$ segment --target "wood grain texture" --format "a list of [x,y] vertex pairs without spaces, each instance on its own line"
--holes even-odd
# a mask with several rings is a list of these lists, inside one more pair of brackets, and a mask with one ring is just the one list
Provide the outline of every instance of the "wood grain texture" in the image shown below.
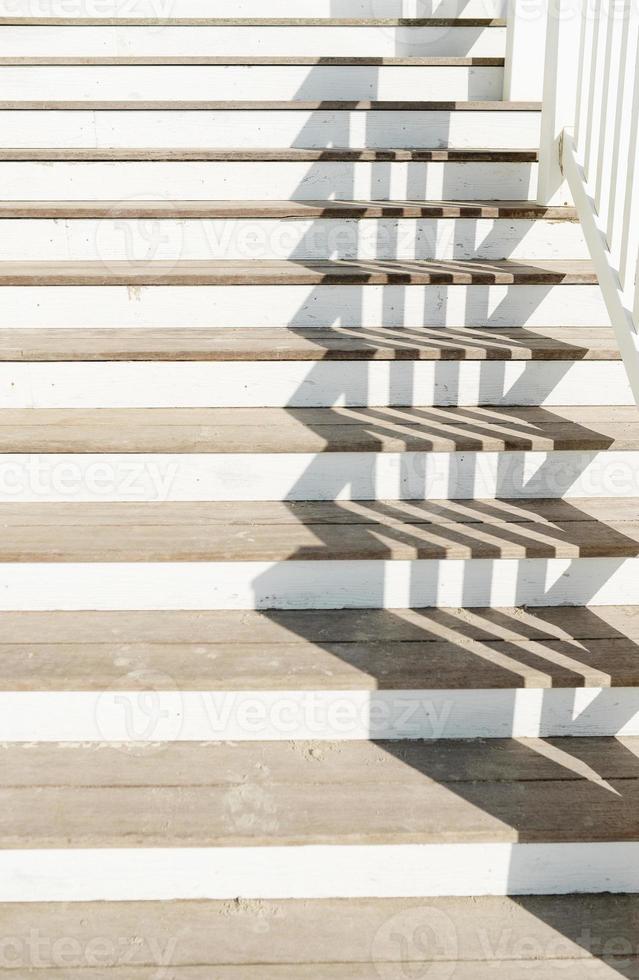
[[17,148],[0,148],[0,161],[175,161],[244,162],[412,162],[538,162],[538,151],[534,149],[519,150],[515,149],[455,148],[350,148],[346,147],[308,148],[199,148],[179,147],[157,148],[107,147]]
[[639,418],[635,407],[589,407],[579,406],[572,408],[472,408],[356,408],[292,409],[275,408],[193,409],[3,409],[0,413],[0,453],[42,452],[223,453],[401,452],[405,451],[442,452],[464,451],[639,450]]
[[0,840],[3,848],[302,846],[324,844],[535,843],[639,841],[639,766],[636,740],[583,739],[456,742],[242,743],[169,744],[157,754],[124,752],[116,746],[18,745],[1,747]]
[[268,65],[279,66],[301,65],[306,66],[365,66],[372,67],[383,66],[406,67],[504,67],[505,59],[500,57],[428,56],[395,57],[345,56],[334,56],[262,55],[174,56],[151,56],[121,55],[120,56],[70,57],[61,56],[41,57],[18,56],[14,57],[0,57],[0,66],[145,66],[152,65],[175,66],[189,65],[194,66],[216,66],[225,65],[250,66]]
[[[4,905],[2,911],[7,934],[15,937],[25,957],[16,963],[26,977],[41,974],[43,969],[74,980],[97,980],[99,967],[83,966],[96,935],[106,940],[101,961],[114,979],[157,980],[159,964],[164,963],[167,980],[212,980],[211,967],[217,980],[372,980],[376,973],[401,976],[401,969],[424,970],[435,980],[445,980],[451,954],[457,958],[455,980],[494,977],[511,980],[532,976],[537,980],[556,980],[557,975],[577,976],[584,971],[595,980],[612,980],[614,963],[596,962],[615,945],[633,946],[639,926],[639,897],[632,895],[582,895],[578,896],[505,898],[497,897],[409,899],[344,899],[271,901],[216,901]],[[428,944],[428,962],[412,944],[400,963],[397,938],[392,932],[420,924],[440,926],[443,942]],[[55,944],[62,936],[70,939],[78,955],[70,968],[56,961]],[[42,967],[30,970],[27,959],[33,929],[42,940]],[[621,975],[632,980],[639,975],[629,957],[620,956]],[[343,963],[334,963],[337,948]]]
[[344,200],[318,201],[307,200],[301,201],[252,200],[248,201],[123,200],[117,201],[0,201],[0,218],[72,219],[77,218],[115,218],[120,217],[169,219],[192,218],[265,218],[297,220],[312,218],[405,218],[542,220],[577,222],[577,213],[573,207],[539,205],[532,201],[348,201]]
[[134,17],[8,17],[0,17],[0,26],[145,26],[156,27],[179,26],[246,27],[429,27],[437,28],[506,27],[506,21],[498,18],[438,18],[434,17],[414,18],[264,18],[156,17],[144,18]]
[[335,326],[322,328],[255,328],[219,330],[194,329],[187,327],[172,329],[99,328],[89,329],[0,329],[0,361],[264,361],[381,360],[620,360],[620,353],[612,329],[602,327],[580,328],[452,328],[430,330],[426,328],[351,328]]
[[541,112],[541,104],[534,102],[478,101],[427,101],[313,100],[274,101],[270,100],[214,101],[210,100],[132,101],[81,100],[73,101],[47,100],[25,100],[21,101],[0,101],[0,111],[206,111],[227,111],[231,112],[248,111],[380,111],[397,112],[402,111],[459,112]]
[[385,261],[377,260],[327,261],[323,262],[272,260],[245,262],[237,260],[219,261],[141,261],[83,262],[0,262],[0,286],[21,285],[225,285],[437,285],[596,285],[597,279],[591,263],[586,261],[538,261],[533,264],[505,260],[497,261]]
[[639,623],[629,610],[603,608],[525,611],[521,610],[418,610],[336,611],[328,615],[313,611],[268,613],[227,611],[204,613],[0,613],[0,687],[7,691],[97,691],[123,689],[137,691],[279,691],[471,690],[536,688],[639,687]]
[[330,561],[561,558],[633,558],[639,556],[639,502],[635,500],[592,498],[586,500],[484,501],[433,503],[390,501],[356,502],[261,502],[106,504],[0,504],[0,562],[241,562]]

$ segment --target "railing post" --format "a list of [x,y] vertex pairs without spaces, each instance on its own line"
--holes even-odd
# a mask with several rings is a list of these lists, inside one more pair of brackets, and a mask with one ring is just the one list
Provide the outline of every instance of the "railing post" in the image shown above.
[[508,0],[507,9],[507,35],[503,98],[507,101],[532,101],[537,102],[542,100],[544,79],[544,56],[548,0]]
[[572,130],[575,124],[577,100],[577,85],[581,28],[581,3],[577,0],[548,0],[545,65],[542,110],[538,201],[543,204],[570,204],[570,193],[562,172],[561,163],[561,139],[565,128]]

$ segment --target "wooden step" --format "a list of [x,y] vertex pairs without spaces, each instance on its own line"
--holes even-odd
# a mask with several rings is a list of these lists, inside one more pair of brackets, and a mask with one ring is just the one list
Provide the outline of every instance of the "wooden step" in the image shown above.
[[[18,969],[30,980],[45,968],[52,978],[95,980],[95,969],[84,964],[92,958],[94,936],[102,937],[104,980],[157,980],[161,968],[171,980],[269,980],[387,980],[411,973],[444,980],[454,965],[456,980],[555,980],[558,975],[586,975],[593,980],[611,980],[615,976],[636,980],[639,967],[634,951],[639,917],[639,898],[635,895],[552,896],[457,898],[405,899],[346,899],[168,902],[3,905],[2,913],[8,935],[15,937],[15,968],[6,971],[8,979]],[[421,948],[411,942],[416,927],[436,936]],[[40,970],[30,969],[34,933],[40,940]],[[55,951],[69,949],[63,967]]]
[[0,329],[0,362],[170,361],[230,361],[427,360],[550,360],[569,361],[592,360],[619,360],[620,356],[616,339],[611,328],[599,327],[570,328],[566,327],[491,329],[455,328],[439,329],[343,328],[335,327],[296,329],[283,327],[279,329],[250,328],[230,330],[164,329]]
[[167,745],[158,755],[127,753],[111,746],[14,745],[0,747],[2,814],[0,821],[0,847],[7,849],[288,847],[328,845],[592,844],[639,842],[639,745],[636,739],[582,739],[419,743],[270,743]]
[[204,100],[126,100],[122,101],[104,100],[76,100],[72,101],[52,100],[22,100],[18,101],[0,101],[0,111],[82,111],[86,112],[105,111],[207,111],[242,112],[257,111],[296,112],[331,111],[364,112],[481,112],[521,112],[540,113],[542,104],[535,102],[483,101],[425,101],[387,100],[383,101],[361,100],[294,100],[288,101],[258,100],[224,101]]
[[57,26],[61,27],[78,26],[100,26],[104,27],[131,26],[165,27],[174,26],[227,27],[232,28],[253,27],[257,28],[280,27],[353,27],[455,28],[502,28],[506,26],[506,20],[498,18],[478,18],[466,17],[444,18],[431,17],[415,18],[340,18],[330,17],[312,18],[267,18],[163,17],[73,17],[69,16],[55,17],[22,17],[2,16],[0,20],[0,26]]
[[499,150],[476,148],[364,148],[356,149],[347,147],[247,149],[183,148],[78,147],[58,148],[0,148],[0,162],[53,161],[155,161],[159,162],[190,161],[249,163],[262,162],[331,162],[354,163],[378,162],[503,163],[517,163],[538,162],[538,151],[534,149],[509,149]]
[[462,261],[385,261],[367,260],[308,262],[276,260],[254,261],[112,261],[107,266],[102,262],[0,262],[0,286],[117,285],[222,285],[385,285],[597,285],[596,274],[590,261],[536,261],[534,265],[518,261]]
[[538,609],[336,610],[329,614],[315,611],[115,612],[0,613],[0,684],[4,692],[27,692],[176,691],[463,691],[639,687],[639,621],[629,607],[561,608]]
[[639,414],[634,406],[580,406],[572,408],[446,408],[214,409],[4,409],[0,414],[0,451],[4,453],[299,453],[345,452],[350,453],[528,451],[584,451],[639,450]]
[[635,558],[639,556],[639,504],[637,499],[593,499],[443,502],[391,501],[351,502],[251,502],[107,504],[0,504],[0,523],[3,527],[0,554],[1,562],[318,562],[562,558]]
[[267,200],[243,201],[125,200],[118,201],[0,201],[0,219],[32,218],[43,219],[117,218],[121,217],[166,219],[239,218],[264,218],[298,220],[313,218],[399,218],[474,219],[578,221],[574,207],[540,205],[532,201],[369,201],[323,200],[287,201]]
[[375,67],[388,66],[411,67],[504,67],[505,59],[500,57],[454,56],[371,57],[367,56],[299,56],[294,54],[285,56],[265,55],[221,55],[214,56],[139,56],[131,55],[83,57],[0,57],[0,66],[182,66],[186,65],[197,66],[288,66],[292,65],[311,66],[362,66]]

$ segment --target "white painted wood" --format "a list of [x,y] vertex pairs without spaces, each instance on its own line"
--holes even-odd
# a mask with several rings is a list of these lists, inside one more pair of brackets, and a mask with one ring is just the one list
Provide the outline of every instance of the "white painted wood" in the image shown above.
[[269,453],[242,453],[232,454],[90,453],[0,454],[0,502],[121,502],[308,500],[476,499],[587,498],[602,496],[618,498],[639,497],[639,453],[631,451],[582,452],[561,450],[544,452]]
[[579,285],[571,286],[520,285],[512,286],[348,286],[198,286],[188,287],[157,286],[137,287],[115,286],[44,286],[38,287],[0,286],[0,326],[70,328],[96,326],[176,327],[319,326],[338,324],[349,326],[523,326],[609,326],[608,314],[599,287]]
[[61,26],[3,26],[3,57],[122,56],[214,56],[218,55],[235,56],[284,55],[307,56],[402,56],[503,56],[505,48],[505,28],[477,27],[346,26],[274,27],[252,26],[172,26],[160,23],[152,26],[87,27]]
[[540,168],[538,198],[541,202],[562,204],[570,201],[570,191],[564,179],[561,167],[561,141],[565,126],[574,126],[579,72],[579,58],[582,0],[570,4],[563,0],[547,0],[548,6],[546,61],[541,129]]
[[177,899],[298,898],[478,895],[556,894],[639,891],[639,842],[510,844],[485,842],[476,844],[387,845],[317,845],[302,847],[277,847],[69,849],[7,850],[0,852],[0,902],[166,900]]
[[90,610],[374,608],[479,607],[639,604],[639,559],[573,559],[498,559],[390,561],[296,561],[274,562],[8,563],[0,564],[0,611]]
[[[571,134],[566,132],[563,139],[563,168],[580,215],[583,229],[594,262],[604,299],[606,303],[630,384],[635,399],[639,403],[639,336],[632,306],[630,305],[627,292],[625,295],[619,279],[618,271],[610,263],[610,253],[604,226],[598,214],[586,180],[586,175],[581,162],[578,160]],[[630,304],[634,298],[631,293]]]
[[136,101],[169,99],[182,100],[198,99],[223,100],[311,100],[334,99],[370,100],[414,100],[421,93],[430,100],[496,100],[501,98],[503,69],[496,67],[451,67],[332,66],[328,65],[300,66],[290,65],[244,66],[132,66],[0,67],[0,88],[3,100],[125,100]]
[[214,741],[330,741],[440,739],[639,736],[639,690],[635,688],[599,688],[555,689],[549,688],[493,690],[265,691],[234,691],[128,690],[126,674],[117,685],[102,692],[0,692],[0,738],[3,743],[45,742],[50,743],[72,742],[160,747],[164,743]]
[[1,0],[0,5],[0,17],[132,17],[217,17],[258,18],[263,17],[286,18],[336,18],[459,17],[493,18],[506,16],[505,0],[267,0],[236,0],[231,9],[227,0]]
[[507,23],[506,56],[503,97],[508,100],[541,101],[543,97],[545,52],[547,25],[547,0],[507,0]]
[[0,363],[0,408],[61,408],[290,407],[450,405],[628,405],[635,404],[623,364],[619,361],[440,361],[349,361],[299,362],[291,361],[205,362],[112,362]]
[[131,147],[257,148],[396,147],[471,147],[529,149],[538,143],[540,113],[512,111],[385,111],[311,110],[295,109],[230,111],[216,110],[188,111],[169,110],[99,111],[0,111],[0,145],[4,147]]
[[350,218],[273,219],[252,217],[244,218],[196,219],[172,218],[170,213],[161,219],[109,217],[94,219],[0,219],[0,261],[86,260],[107,262],[126,260],[184,260],[347,259],[402,259],[433,260],[476,259],[497,260],[506,258],[526,260],[567,259],[585,260],[591,257],[578,222],[510,219]]
[[508,162],[335,162],[331,161],[303,162],[0,162],[0,178],[3,200],[120,200],[130,198],[173,199],[178,187],[183,198],[189,200],[263,200],[267,198],[286,200],[348,199],[371,200],[441,199],[472,200],[481,199],[530,200],[536,197],[537,164]]

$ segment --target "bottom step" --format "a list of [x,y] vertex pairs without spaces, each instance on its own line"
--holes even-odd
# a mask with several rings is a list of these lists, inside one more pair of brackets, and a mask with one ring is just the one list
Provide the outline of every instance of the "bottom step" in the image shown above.
[[6,905],[0,909],[5,935],[12,937],[11,966],[0,965],[0,977],[49,977],[67,980],[285,980],[400,980],[411,977],[432,980],[552,980],[585,976],[597,980],[639,977],[637,938],[639,931],[639,896],[584,895],[557,898],[546,896],[525,898],[358,900],[189,902],[55,905]]

